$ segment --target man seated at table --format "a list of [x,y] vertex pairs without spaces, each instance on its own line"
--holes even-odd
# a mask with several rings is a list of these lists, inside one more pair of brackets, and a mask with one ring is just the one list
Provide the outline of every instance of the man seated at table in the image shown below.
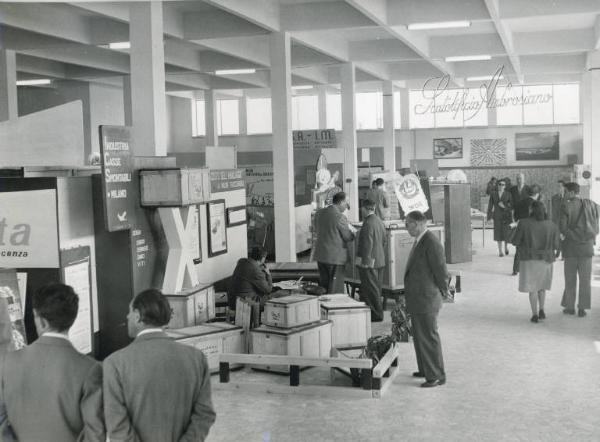
[[263,247],[259,246],[255,246],[250,249],[249,258],[240,258],[233,273],[229,287],[228,296],[229,308],[234,311],[236,307],[236,301],[238,297],[263,304],[267,297],[271,292],[273,287],[271,274],[265,264],[267,253]]

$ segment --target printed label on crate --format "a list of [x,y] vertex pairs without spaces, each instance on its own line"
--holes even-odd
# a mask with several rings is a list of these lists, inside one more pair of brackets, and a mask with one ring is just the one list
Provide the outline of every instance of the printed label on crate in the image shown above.
[[225,192],[234,190],[243,189],[245,188],[245,169],[225,169],[223,170],[210,170],[211,182],[211,193]]

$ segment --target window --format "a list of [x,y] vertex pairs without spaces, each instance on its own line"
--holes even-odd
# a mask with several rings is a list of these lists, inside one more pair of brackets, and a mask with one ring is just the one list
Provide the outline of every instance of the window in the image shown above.
[[206,136],[205,113],[205,104],[204,100],[192,100],[192,136]]
[[382,92],[375,92],[371,93],[356,93],[356,130],[370,130],[383,128],[383,107]]
[[224,100],[217,100],[217,117],[218,135],[235,135],[239,134],[239,103],[237,99],[228,99]]
[[495,102],[497,121],[497,125],[523,125],[523,111],[522,100],[523,96],[522,87],[513,85],[508,87],[496,87]]
[[576,124],[580,123],[580,115],[579,84],[563,84],[561,85],[554,85],[553,90],[554,120],[554,124]]
[[523,86],[523,124],[528,125],[549,124],[553,124],[554,120],[553,115],[552,85],[543,85],[539,86]]
[[247,134],[265,134],[272,133],[272,115],[271,98],[253,98],[255,99],[247,98]]
[[400,129],[401,127],[401,104],[400,100],[401,100],[399,91],[395,91],[393,94],[393,98],[394,118],[394,128],[396,129]]
[[334,129],[340,131],[342,130],[341,98],[341,94],[326,94],[326,124],[328,129]]
[[302,130],[319,129],[319,123],[318,96],[314,95],[308,95],[304,96],[296,96],[292,97],[292,126],[293,130]]

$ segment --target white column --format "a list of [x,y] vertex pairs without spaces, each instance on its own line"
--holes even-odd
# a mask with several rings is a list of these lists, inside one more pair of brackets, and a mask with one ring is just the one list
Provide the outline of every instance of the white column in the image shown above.
[[239,100],[239,127],[240,135],[247,135],[247,96],[244,94]]
[[341,66],[341,96],[342,118],[342,144],[344,151],[344,175],[346,182],[344,185],[344,189],[347,195],[349,204],[351,205],[349,220],[354,221],[359,221],[358,194],[357,153],[356,118],[355,101],[355,67],[353,62],[345,63]]
[[16,71],[16,56],[14,51],[0,49],[0,121],[15,120],[18,118],[18,108],[17,89],[16,82],[17,78]]
[[218,130],[217,109],[216,90],[204,90],[205,114],[205,123],[206,133],[205,138],[206,142],[206,146],[218,146]]
[[326,86],[321,84],[318,88],[318,101],[319,123],[319,129],[327,129],[327,118],[326,95]]
[[132,126],[133,124],[132,96],[131,85],[131,75],[127,75],[123,77],[123,91],[124,113],[124,122],[125,126]]
[[396,149],[394,121],[393,85],[392,81],[383,81],[383,111],[384,159],[384,170],[394,171],[397,169],[396,164]]
[[580,98],[582,102],[583,142],[583,164],[591,165],[591,170],[592,176],[591,181],[590,198],[597,202],[600,202],[600,168],[600,150],[598,147],[600,144],[600,71],[596,70],[592,70],[583,74],[580,94]]
[[134,153],[138,156],[166,156],[167,150],[167,131],[166,108],[164,56],[162,1],[153,1],[151,2],[135,2],[130,4],[130,36],[131,48],[130,53],[131,87],[131,93]]
[[296,262],[295,210],[294,201],[294,173],[292,131],[291,88],[291,47],[289,33],[275,32],[270,37],[271,83],[272,125],[274,188],[275,240],[276,261]]

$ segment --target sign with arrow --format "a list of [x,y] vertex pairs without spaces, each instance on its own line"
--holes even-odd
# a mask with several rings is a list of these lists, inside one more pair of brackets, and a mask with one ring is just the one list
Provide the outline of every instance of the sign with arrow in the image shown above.
[[134,197],[133,190],[132,176],[133,172],[132,155],[130,147],[131,141],[130,128],[122,126],[100,126],[100,145],[102,160],[102,186],[104,198],[105,222],[107,230],[111,232],[130,229],[131,225],[128,215]]

